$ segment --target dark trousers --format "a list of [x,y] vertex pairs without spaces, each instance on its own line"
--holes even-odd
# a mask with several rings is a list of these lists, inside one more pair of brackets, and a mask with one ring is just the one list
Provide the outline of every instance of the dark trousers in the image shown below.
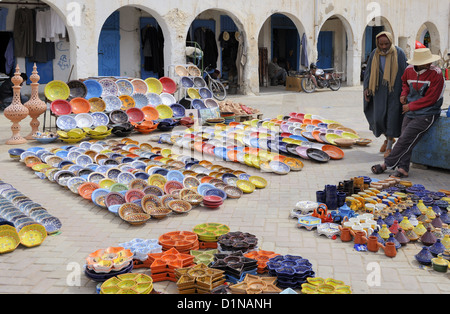
[[419,116],[412,118],[405,116],[403,122],[401,135],[393,148],[391,153],[385,160],[385,164],[388,169],[393,169],[400,168],[408,172],[409,172],[411,158],[413,149],[425,133],[434,123],[437,120],[438,116],[430,115],[432,116]]

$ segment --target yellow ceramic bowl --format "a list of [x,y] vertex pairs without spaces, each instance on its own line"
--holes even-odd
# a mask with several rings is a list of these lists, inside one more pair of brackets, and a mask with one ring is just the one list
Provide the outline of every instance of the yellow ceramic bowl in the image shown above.
[[147,84],[148,86],[148,92],[151,93],[161,94],[163,90],[163,86],[161,82],[158,79],[154,78],[148,78],[144,80]]
[[244,193],[249,194],[255,191],[256,188],[254,184],[248,181],[244,180],[239,180],[236,182],[236,186],[244,192]]
[[159,114],[159,118],[162,119],[168,119],[173,117],[173,111],[169,106],[165,105],[158,105],[156,108]]
[[250,178],[249,176],[249,181],[253,184],[254,184],[257,189],[262,189],[266,187],[268,183],[267,182],[264,178],[257,176],[251,176]]

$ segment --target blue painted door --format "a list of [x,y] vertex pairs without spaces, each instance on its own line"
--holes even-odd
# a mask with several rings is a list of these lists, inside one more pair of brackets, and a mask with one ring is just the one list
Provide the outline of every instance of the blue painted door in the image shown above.
[[103,27],[100,36],[98,48],[98,76],[120,76],[120,26],[119,13],[120,12],[116,11],[108,18]]
[[[44,63],[36,62],[36,64],[40,78],[39,83],[42,84],[46,84],[54,80],[54,79],[53,59],[49,61]],[[35,62],[29,60],[31,59],[27,58],[26,59],[26,73],[28,77],[28,79],[26,83],[26,85],[30,85],[32,83],[30,79],[31,74],[32,76],[33,69]]]
[[316,63],[317,67],[323,69],[332,68],[333,66],[333,32],[331,31],[322,31],[319,35],[317,50],[318,48],[318,62]]

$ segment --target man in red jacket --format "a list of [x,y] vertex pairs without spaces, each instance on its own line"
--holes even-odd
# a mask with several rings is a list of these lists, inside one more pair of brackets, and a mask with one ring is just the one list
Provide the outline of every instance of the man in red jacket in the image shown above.
[[441,58],[436,55],[432,55],[428,47],[415,50],[413,59],[408,61],[409,66],[406,69],[402,77],[403,86],[400,101],[402,105],[402,110],[405,115],[403,122],[401,135],[389,156],[385,158],[384,163],[380,165],[374,165],[371,171],[375,174],[381,174],[387,169],[397,169],[391,177],[404,178],[408,177],[411,157],[413,149],[425,133],[432,126],[439,116],[443,102],[443,96],[445,88],[445,82],[440,68],[431,64]]

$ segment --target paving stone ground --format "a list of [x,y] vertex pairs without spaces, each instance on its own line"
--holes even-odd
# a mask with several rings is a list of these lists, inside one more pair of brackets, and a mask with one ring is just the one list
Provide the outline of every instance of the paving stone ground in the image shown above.
[[[233,96],[229,98],[261,110],[265,118],[293,112],[310,113],[334,120],[354,129],[362,136],[374,140],[370,146],[345,149],[345,159],[322,164],[304,160],[305,168],[300,172],[293,172],[285,176],[263,173],[247,166],[216,161],[214,162],[246,171],[253,175],[263,175],[269,182],[268,187],[236,200],[228,200],[220,209],[212,210],[200,207],[183,216],[175,216],[159,221],[151,221],[141,226],[131,226],[109,212],[98,207],[56,184],[39,178],[22,163],[12,161],[7,153],[11,146],[0,144],[0,179],[12,185],[43,206],[62,221],[63,226],[60,234],[47,237],[43,244],[34,248],[18,247],[15,251],[0,256],[0,293],[41,294],[95,294],[97,283],[87,278],[83,272],[85,259],[91,252],[137,238],[156,239],[162,234],[171,231],[191,231],[198,223],[217,222],[228,225],[232,231],[250,232],[258,237],[258,248],[282,254],[299,255],[310,260],[317,276],[342,280],[357,294],[383,294],[390,293],[413,294],[450,294],[449,274],[443,274],[420,266],[413,257],[421,248],[420,243],[412,243],[401,249],[395,258],[388,258],[383,253],[357,252],[351,244],[318,236],[316,232],[297,228],[295,219],[289,218],[289,214],[299,200],[315,200],[315,192],[328,184],[336,184],[340,181],[357,176],[372,176],[369,166],[382,161],[382,155],[378,151],[383,139],[374,138],[368,127],[362,109],[362,91],[360,87],[344,87],[339,92],[319,91],[313,94],[287,92],[280,88],[264,89],[259,96]],[[418,167],[412,167],[409,180],[433,190],[450,187],[450,176],[447,170]],[[10,121],[0,115],[0,143],[5,143],[11,134]],[[155,283],[155,289],[162,293],[177,294],[176,283],[166,281]],[[138,134],[131,137],[141,143],[149,141],[149,136]],[[21,124],[24,136],[30,131],[28,117]],[[37,146],[37,142],[31,141],[19,147],[25,148]],[[48,147],[63,145],[63,143],[51,143]],[[386,178],[388,173],[375,178]],[[149,270],[138,270],[149,275]],[[446,95],[446,107],[450,98]]]

